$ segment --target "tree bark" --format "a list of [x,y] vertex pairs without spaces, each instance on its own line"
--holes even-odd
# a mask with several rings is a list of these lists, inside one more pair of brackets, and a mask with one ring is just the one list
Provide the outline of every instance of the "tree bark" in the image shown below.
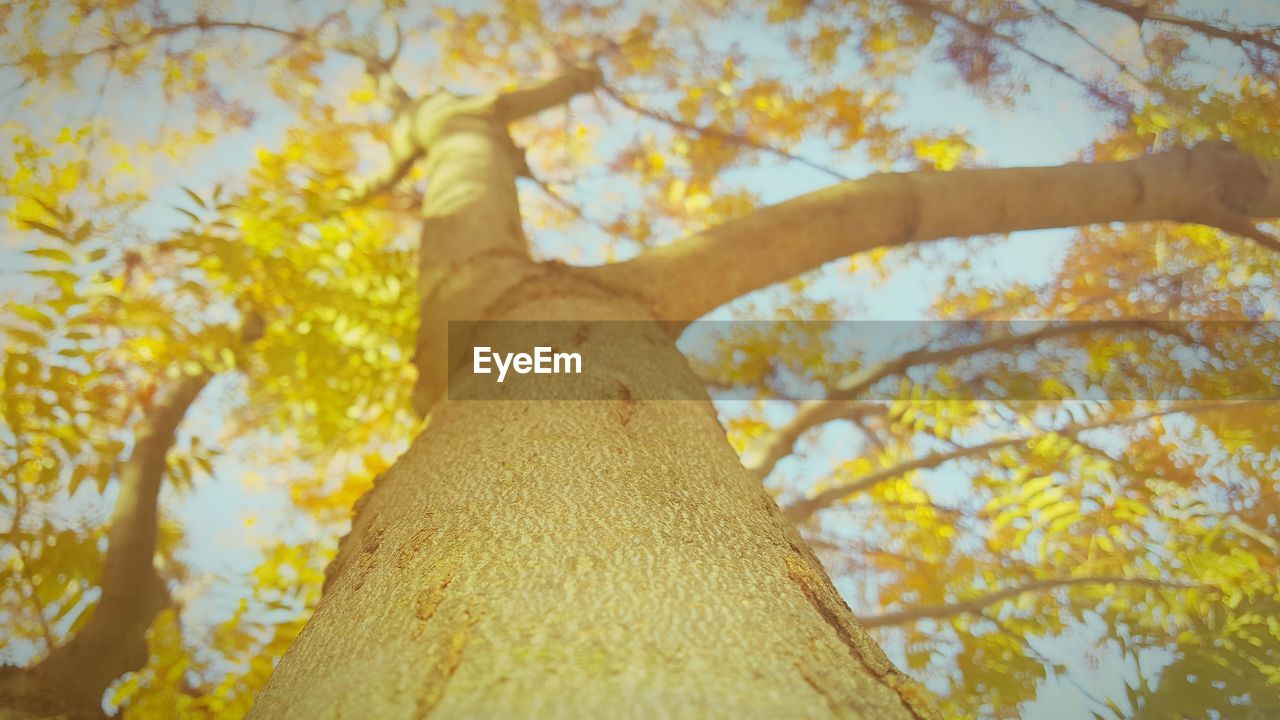
[[[807,717],[936,718],[929,693],[897,670],[858,625],[811,552],[730,448],[709,401],[663,325],[650,322],[622,344],[584,325],[564,343],[604,372],[591,401],[539,400],[539,384],[503,388],[475,376],[450,390],[499,399],[441,400],[450,363],[444,331],[446,320],[654,320],[647,306],[624,293],[598,284],[583,271],[530,260],[521,231],[513,184],[521,162],[506,133],[502,104],[444,98],[419,136],[432,182],[423,206],[423,326],[420,333],[418,406],[430,412],[426,430],[358,505],[351,533],[343,540],[318,609],[260,693],[252,718],[333,717]],[[697,402],[644,402],[635,398],[669,395],[672,384]]]
[[[507,717],[934,717],[925,692],[895,669],[858,626],[812,554],[728,445],[709,402],[635,402],[654,383],[679,382],[694,391],[697,382],[667,336],[653,335],[647,355],[622,354],[590,338],[574,349],[595,363],[607,363],[616,380],[612,400],[570,402],[529,399],[447,401],[433,411],[428,428],[365,501],[334,568],[332,584],[312,619],[260,696],[253,717]],[[643,310],[584,283],[569,281],[557,296],[522,303],[508,318],[594,317],[609,308],[621,319],[644,319]]]

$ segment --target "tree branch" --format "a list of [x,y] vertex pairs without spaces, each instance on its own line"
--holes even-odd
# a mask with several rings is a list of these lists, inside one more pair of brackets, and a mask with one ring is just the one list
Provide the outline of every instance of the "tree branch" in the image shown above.
[[[69,641],[55,648],[35,666],[0,677],[0,706],[70,715],[75,718],[100,717],[103,693],[120,675],[144,666],[150,656],[145,636],[155,618],[170,602],[166,586],[154,565],[158,531],[158,501],[169,453],[186,413],[214,375],[203,368],[198,374],[183,376],[160,389],[136,433],[135,445],[118,472],[118,493],[107,534],[108,545],[100,582],[101,596],[84,626]],[[262,337],[262,319],[250,314],[241,330],[242,342],[251,343]]]
[[994,350],[1004,351],[1033,347],[1044,340],[1081,334],[1098,330],[1115,331],[1154,328],[1160,327],[1149,320],[1118,320],[1081,323],[1049,324],[1036,330],[1020,334],[1010,334],[986,339],[975,343],[932,350],[924,349],[909,351],[893,359],[870,366],[841,381],[831,395],[832,400],[847,400],[856,399],[882,379],[899,374],[914,366],[949,362],[953,360]]
[[924,349],[907,352],[892,359],[866,367],[840,382],[826,399],[803,403],[789,422],[763,438],[755,450],[743,456],[743,464],[763,480],[782,459],[789,455],[801,434],[812,427],[837,419],[854,419],[868,413],[855,409],[869,406],[848,404],[863,398],[864,393],[883,379],[899,374],[914,366],[948,362],[956,359],[994,350],[1004,351],[1032,347],[1044,340],[1099,330],[1118,331],[1148,328],[1158,329],[1160,325],[1144,320],[1126,320],[1081,323],[1051,324],[1030,332],[993,337],[974,343],[933,350]]
[[120,675],[144,665],[149,655],[145,635],[153,619],[168,603],[168,593],[153,564],[157,535],[158,497],[168,452],[182,417],[212,376],[205,370],[198,375],[183,377],[164,388],[139,429],[135,446],[119,472],[119,490],[108,532],[108,546],[100,583],[103,592],[86,625],[66,643],[53,649],[43,661],[0,684],[0,705],[33,707],[32,703],[55,703],[59,711],[75,717],[98,717],[104,692]]
[[[154,27],[134,38],[116,38],[102,45],[86,50],[38,58],[45,61],[78,63],[92,57],[105,54],[110,54],[156,40],[193,31],[218,30],[245,30],[262,32],[281,36],[296,42],[307,39],[306,33],[247,21],[214,21],[206,18]],[[37,58],[29,55],[8,63],[0,63],[0,68],[18,67],[24,64],[34,62]]]
[[941,604],[911,607],[896,611],[857,618],[864,628],[874,628],[909,624],[925,619],[943,619],[965,614],[980,613],[991,606],[1022,595],[1081,585],[1133,585],[1157,588],[1188,589],[1200,586],[1145,578],[1117,576],[1082,576],[1080,577],[1041,579],[994,591],[972,599]]
[[809,400],[801,403],[790,420],[767,434],[744,452],[741,459],[744,466],[763,480],[770,474],[779,461],[790,455],[801,436],[810,429],[835,420],[860,420],[872,414],[887,412],[887,406],[880,404],[827,400]]
[[1084,0],[1089,3],[1129,17],[1139,25],[1147,21],[1176,26],[1192,30],[1208,37],[1226,40],[1239,45],[1252,44],[1280,54],[1280,44],[1260,32],[1253,32],[1218,25],[1208,22],[1150,9],[1145,2],[1131,3],[1124,0]]
[[603,76],[599,68],[593,65],[580,65],[571,68],[557,77],[535,83],[507,92],[499,94],[495,102],[495,106],[500,117],[506,122],[513,122],[536,114],[548,109],[562,105],[578,94],[589,93],[603,84]]
[[392,105],[395,112],[389,146],[390,162],[369,177],[358,179],[344,195],[344,200],[358,204],[371,197],[390,191],[410,170],[414,162],[426,155],[426,147],[442,129],[449,117],[479,112],[492,112],[504,123],[512,122],[563,104],[576,95],[593,90],[602,82],[601,71],[594,66],[577,66],[554,78],[536,82],[508,92],[484,97],[455,97],[444,92],[417,99],[409,98],[401,87],[389,78],[389,60],[377,59],[375,64],[368,65],[369,71],[394,101]]
[[727,144],[740,146],[771,154],[779,158],[806,166],[840,180],[850,180],[848,176],[828,166],[791,153],[783,149],[741,134],[710,126],[697,125],[663,112],[647,108],[631,100],[610,85],[603,85],[601,89],[604,95],[630,111],[687,132],[706,137],[714,138]]
[[[924,455],[829,488],[815,495],[795,502],[783,508],[783,514],[797,524],[806,520],[819,510],[833,505],[848,496],[913,471],[934,468],[953,460],[982,455],[998,449],[1026,443],[1036,438],[1039,434],[1002,438],[977,445]],[[1069,438],[1090,430],[1135,423],[1158,417],[1183,413],[1194,414],[1268,401],[1250,401],[1203,402],[1191,408],[1175,407],[1123,418],[1109,418],[1105,420],[1074,423],[1062,428],[1046,431]]]
[[[83,51],[64,53],[57,55],[36,57],[29,54],[9,63],[0,63],[0,68],[16,67],[39,60],[47,62],[69,62],[75,64],[92,57],[105,54],[109,55],[157,40],[194,31],[201,32],[216,30],[250,31],[279,36],[297,44],[310,40],[319,42],[318,34],[343,12],[339,11],[327,15],[312,28],[286,28],[250,21],[217,20],[201,15],[191,20],[153,27],[135,37],[115,37],[105,44]],[[365,61],[382,62],[386,60],[365,52],[348,42],[339,42],[327,45],[338,51]],[[399,51],[399,30],[397,26],[397,40],[396,55]],[[396,59],[393,53],[391,61]]]
[[385,56],[379,55],[374,41],[344,39],[329,42],[321,39],[319,34],[345,11],[340,10],[327,15],[311,28],[287,28],[250,21],[217,20],[201,15],[192,20],[154,27],[134,37],[117,37],[104,44],[87,50],[50,56],[27,55],[8,63],[0,63],[0,68],[11,68],[39,61],[76,64],[98,55],[113,55],[119,51],[190,32],[202,32],[224,30],[257,32],[281,37],[292,43],[314,42],[321,47],[328,48],[362,61],[369,76],[373,78],[384,101],[394,108],[407,102],[408,96],[391,75],[391,69],[399,57],[403,42],[403,34],[398,22],[394,25],[395,43],[391,52]]
[[1025,46],[1016,38],[1000,33],[993,27],[976,22],[946,6],[925,0],[899,0],[903,5],[925,15],[938,16],[949,20],[982,37],[990,39],[1026,56],[1036,63],[1082,88],[1086,93],[1108,107],[1127,116],[1133,112],[1132,104],[1124,100],[1115,98],[1087,80],[1078,76],[1066,67],[1043,56]]
[[1032,0],[1032,4],[1055,24],[1079,40],[1112,64],[1120,74],[1129,78],[1150,92],[1154,91],[1148,82],[1143,79],[1123,61],[1088,36],[1085,32],[1039,0]]
[[1254,158],[1223,143],[1208,143],[1192,149],[1180,149],[1123,162],[1071,163],[1063,166],[879,174],[816,191],[758,211],[644,253],[629,261],[587,269],[596,281],[643,300],[660,319],[685,323],[749,292],[796,276],[831,260],[872,249],[946,238],[1102,223],[1168,220],[1203,224],[1241,232],[1280,248],[1253,226],[1253,219],[1280,216],[1280,160]]
[[406,101],[398,112],[392,124],[391,139],[388,146],[391,161],[373,173],[352,182],[351,187],[340,191],[339,198],[352,204],[360,204],[371,198],[390,191],[396,184],[408,174],[415,161],[422,157],[424,150],[414,136],[414,129],[416,104],[411,101]]
[[[7,539],[12,545],[18,556],[25,593],[35,612],[47,651],[51,651],[56,645],[55,639],[46,615],[46,610],[37,593],[35,576],[31,569],[31,562],[24,547],[25,541],[21,532],[21,523],[27,504],[27,500],[23,491],[21,481],[16,479],[18,474],[14,472],[15,481],[14,486],[15,492],[14,513]],[[14,466],[10,472],[16,471],[18,466]]]

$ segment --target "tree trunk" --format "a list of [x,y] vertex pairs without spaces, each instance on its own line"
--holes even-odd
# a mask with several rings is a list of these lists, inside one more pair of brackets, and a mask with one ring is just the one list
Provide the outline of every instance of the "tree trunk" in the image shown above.
[[[611,401],[477,400],[445,402],[433,412],[429,426],[366,499],[336,565],[332,588],[258,700],[257,717],[420,717],[433,710],[443,717],[658,717],[930,717],[925,693],[897,671],[857,625],[813,556],[729,446],[709,402],[645,402],[628,399],[658,392],[653,383],[678,382],[694,394],[698,381],[655,323],[649,354],[636,355],[588,338],[575,350],[589,362],[607,364],[617,383]],[[644,319],[642,309],[567,278],[561,295],[523,301],[509,318],[599,317],[606,307],[620,319]]]
[[[316,612],[258,698],[252,717],[619,717],[936,717],[928,692],[898,671],[861,629],[812,554],[730,447],[700,384],[659,322],[642,325],[629,343],[617,343],[584,325],[568,342],[597,369],[596,400],[539,400],[537,382],[497,400],[444,400],[444,319],[527,320],[653,320],[645,306],[571,268],[529,260],[515,207],[514,179],[519,163],[507,137],[501,107],[457,100],[454,111],[438,106],[419,131],[432,178],[424,206],[419,408],[430,409],[429,426],[360,503]],[[468,397],[483,397],[499,388],[489,377],[469,377]],[[672,389],[700,401],[648,402],[636,398],[671,395]]]
[[119,472],[119,489],[108,533],[108,545],[100,582],[102,593],[84,626],[64,644],[51,648],[47,656],[30,668],[0,667],[0,720],[23,718],[101,718],[103,693],[122,674],[145,666],[149,655],[145,633],[169,601],[167,587],[154,566],[158,526],[158,501],[166,465],[166,457],[173,444],[179,424],[211,378],[211,373],[204,370],[169,383],[157,396],[136,435],[135,446]]

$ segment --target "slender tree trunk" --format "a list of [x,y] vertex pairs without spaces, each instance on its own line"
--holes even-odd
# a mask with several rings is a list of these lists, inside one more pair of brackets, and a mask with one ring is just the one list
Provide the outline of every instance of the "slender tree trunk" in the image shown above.
[[[361,502],[317,611],[258,698],[254,718],[327,717],[823,717],[934,718],[929,694],[898,671],[860,628],[812,554],[728,444],[709,401],[645,402],[634,398],[679,393],[697,398],[703,390],[661,324],[652,323],[630,343],[616,343],[585,326],[570,341],[586,360],[607,369],[592,401],[539,400],[533,383],[528,396],[489,400],[441,401],[445,373],[444,319],[652,320],[644,305],[572,269],[530,261],[519,226],[513,182],[520,165],[507,137],[501,109],[455,100],[452,112],[444,99],[420,134],[432,183],[424,203],[423,298],[418,406],[431,411],[428,428]],[[474,377],[469,396],[480,396],[497,386]]]
[[100,718],[103,694],[120,675],[144,666],[149,655],[146,639],[147,630],[169,601],[166,586],[154,567],[159,495],[165,471],[167,454],[173,444],[178,426],[212,376],[208,371],[169,383],[160,393],[137,433],[135,445],[119,473],[119,492],[111,520],[101,580],[102,594],[83,627],[64,644],[51,648],[47,656],[30,668],[0,668],[0,719],[65,717]]
[[[169,603],[168,587],[154,565],[158,532],[159,498],[167,467],[167,456],[188,411],[213,377],[213,370],[206,368],[165,383],[143,411],[129,458],[118,469],[118,492],[107,535],[107,548],[100,579],[101,595],[81,628],[62,644],[50,648],[49,654],[30,668],[0,667],[0,720],[16,720],[20,718],[101,718],[104,692],[123,674],[144,667],[150,655],[146,636],[157,616]],[[243,349],[260,339],[264,330],[262,317],[249,313],[239,331],[239,343],[228,346],[227,350]]]

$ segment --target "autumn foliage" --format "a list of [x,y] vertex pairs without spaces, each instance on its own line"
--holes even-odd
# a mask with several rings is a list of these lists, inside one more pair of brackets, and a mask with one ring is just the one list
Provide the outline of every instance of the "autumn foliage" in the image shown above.
[[[1197,147],[1280,161],[1280,11],[1273,4],[1115,0],[852,0],[655,3],[510,0],[471,3],[21,2],[0,5],[0,209],[4,209],[0,487],[0,680],[34,668],[82,638],[139,648],[110,662],[102,708],[131,717],[241,717],[314,608],[353,505],[422,428],[412,403],[419,308],[421,165],[406,164],[374,193],[369,182],[397,163],[399,109],[443,87],[460,94],[500,92],[588,65],[603,81],[568,104],[511,125],[527,171],[518,189],[533,256],[580,266],[620,262],[805,192],[882,171],[945,173],[984,166],[1120,161]],[[1144,357],[1148,382],[1181,387],[1180,346],[1208,354],[1223,372],[1255,371],[1259,388],[1276,386],[1274,357],[1203,321],[1274,321],[1278,307],[1276,230],[1262,219],[1229,214],[874,247],[723,305],[714,318],[787,322],[742,326],[714,353],[690,359],[710,388],[739,387],[769,398],[783,378],[814,376],[832,401],[726,401],[717,407],[731,443],[820,557],[849,605],[897,664],[936,693],[946,717],[1014,718],[1055,687],[1087,717],[1275,717],[1280,684],[1280,408],[1267,395],[1220,397],[1221,376],[1200,373],[1185,396],[1079,401],[1072,386],[1045,386],[1072,356],[1105,373],[1119,357]],[[884,363],[855,355],[833,372],[819,321],[886,319],[957,321],[929,346],[952,351]],[[997,320],[1159,321],[1172,331],[1141,336],[1105,332],[999,340]],[[924,392],[910,376],[922,366],[960,389],[986,382],[982,396]],[[1096,693],[1087,684],[1099,669],[1120,679]]]

